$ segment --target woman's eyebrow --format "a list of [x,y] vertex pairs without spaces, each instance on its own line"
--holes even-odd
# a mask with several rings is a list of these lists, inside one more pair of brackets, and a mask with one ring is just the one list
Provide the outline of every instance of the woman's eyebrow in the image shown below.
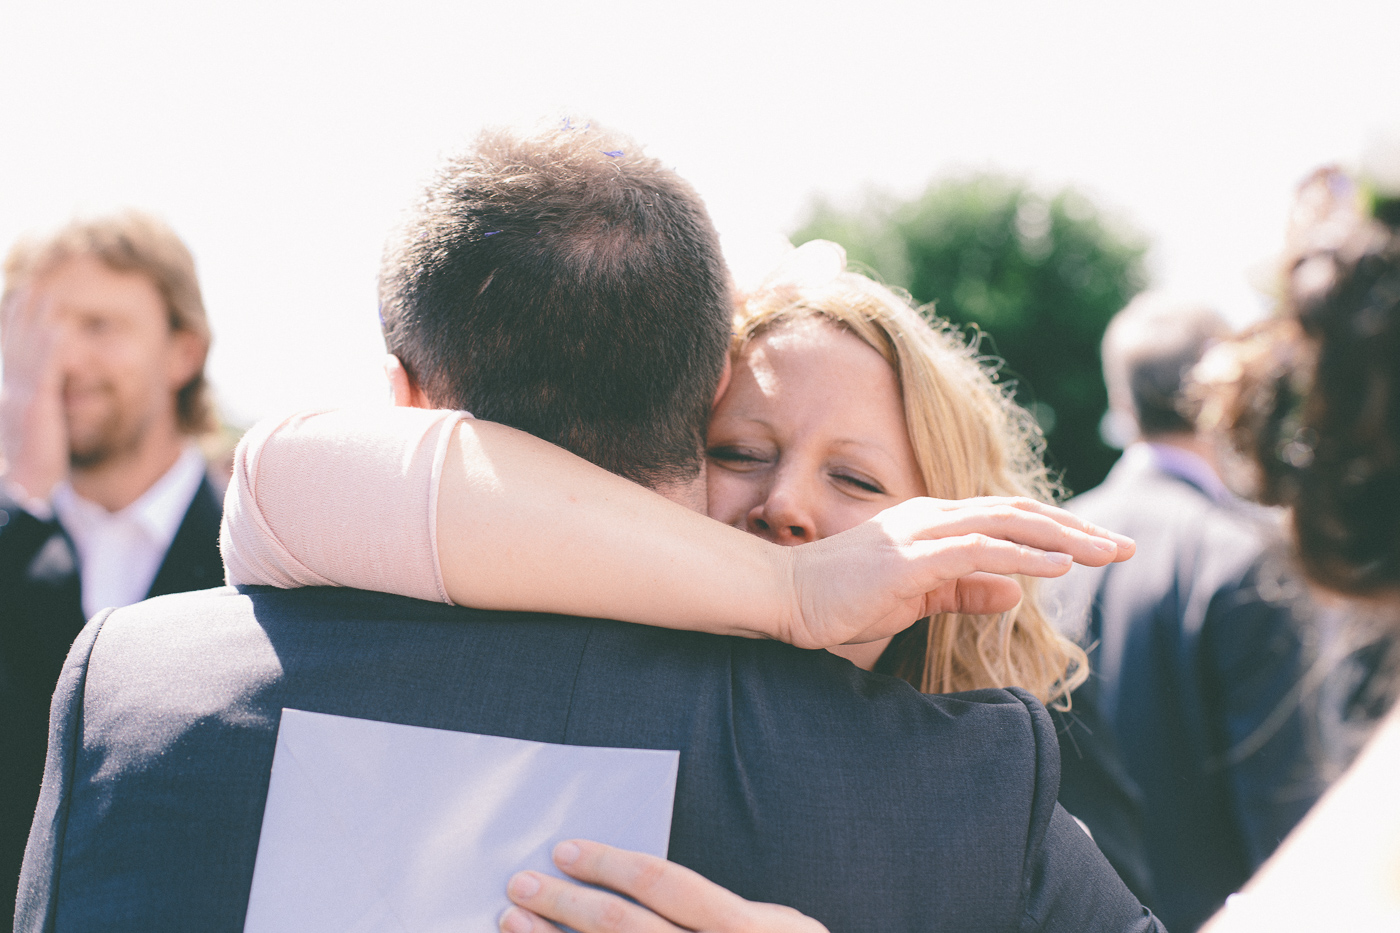
[[873,453],[883,460],[887,461],[890,466],[898,466],[898,458],[887,444],[872,439],[848,438],[836,438],[832,440],[830,446],[835,449],[844,449],[853,448],[863,452]]
[[721,422],[722,426],[731,427],[757,426],[773,432],[772,422],[762,417],[743,414],[729,413],[724,416]]

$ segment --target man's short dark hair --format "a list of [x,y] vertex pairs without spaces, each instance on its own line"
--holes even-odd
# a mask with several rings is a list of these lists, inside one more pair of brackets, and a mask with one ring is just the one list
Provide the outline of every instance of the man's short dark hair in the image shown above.
[[1111,404],[1115,410],[1131,412],[1143,437],[1194,432],[1199,406],[1184,393],[1190,372],[1207,348],[1230,333],[1227,325],[1217,312],[1202,305],[1178,302],[1156,293],[1142,293],[1112,319],[1102,341],[1102,362]]
[[386,253],[380,280],[381,316],[388,346],[432,405],[462,409],[549,440],[611,471],[650,486],[686,481],[700,471],[706,424],[727,352],[732,316],[730,285],[715,231],[701,200],[689,185],[623,137],[568,123],[530,138],[492,130],[442,169]]

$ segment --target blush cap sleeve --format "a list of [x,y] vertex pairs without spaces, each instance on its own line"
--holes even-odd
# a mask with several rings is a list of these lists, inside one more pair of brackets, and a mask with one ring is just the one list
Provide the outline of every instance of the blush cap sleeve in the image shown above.
[[470,414],[452,411],[386,407],[304,412],[259,423],[244,436],[235,453],[233,474],[226,496],[220,541],[227,582],[234,585],[269,585],[284,588],[308,586],[340,586],[398,594],[431,601],[450,602],[441,574],[435,537],[439,484],[453,429]]

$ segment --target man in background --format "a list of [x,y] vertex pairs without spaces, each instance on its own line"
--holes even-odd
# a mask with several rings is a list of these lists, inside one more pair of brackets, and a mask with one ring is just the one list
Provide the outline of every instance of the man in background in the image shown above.
[[[1061,725],[1061,751],[1066,763],[1060,800],[1089,826],[1106,850],[1133,864],[1134,826],[1122,819],[1124,795],[1141,794],[1141,844],[1153,891],[1150,904],[1171,931],[1193,932],[1249,877],[1309,808],[1318,793],[1296,691],[1304,664],[1294,616],[1305,608],[1277,549],[1272,516],[1233,497],[1221,480],[1210,442],[1196,431],[1195,412],[1182,392],[1189,373],[1210,343],[1228,333],[1215,311],[1146,293],[1115,316],[1104,337],[1102,355],[1112,414],[1134,427],[1137,437],[1102,485],[1067,504],[1078,515],[1137,539],[1137,556],[1129,563],[1099,568],[1076,567],[1063,578],[1046,581],[1047,600],[1070,622],[1087,620],[1087,631],[1069,633],[1089,648],[1094,675],[1085,698],[1076,693],[1071,723],[1085,700],[1110,734],[1095,736]],[[1073,765],[1085,744],[1112,757],[1115,742],[1131,785],[1109,792],[1078,784],[1088,772]]]
[[88,617],[105,607],[131,604],[149,596],[219,585],[223,578],[217,543],[222,499],[207,479],[205,460],[191,439],[212,429],[213,417],[203,370],[211,337],[191,255],[172,230],[151,216],[129,212],[69,224],[50,237],[20,240],[6,257],[0,336],[4,362],[0,409],[0,606],[0,915],[11,916],[22,857],[43,773],[50,699],[66,654]]

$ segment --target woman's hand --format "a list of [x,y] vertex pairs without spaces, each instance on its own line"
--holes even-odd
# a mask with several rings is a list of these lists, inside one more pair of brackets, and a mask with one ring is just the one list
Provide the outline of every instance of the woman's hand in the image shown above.
[[748,901],[686,868],[660,858],[583,840],[560,842],[553,854],[555,865],[575,879],[625,894],[639,903],[633,904],[619,896],[531,871],[520,872],[509,881],[507,893],[515,905],[501,916],[500,927],[504,933],[561,933],[557,924],[567,925],[580,933],[680,933],[685,930],[712,933],[827,933],[824,925],[789,907]]
[[1074,562],[1096,567],[1131,557],[1136,547],[1130,538],[1104,530],[1065,510],[1026,498],[986,497],[966,500],[912,499],[892,507],[856,527],[823,540],[791,548],[794,603],[789,612],[790,627],[778,637],[800,647],[819,648],[851,642],[864,642],[895,634],[924,616],[945,612],[992,614],[1013,609],[1022,597],[1019,585],[1009,575],[1056,577],[1068,571]]

